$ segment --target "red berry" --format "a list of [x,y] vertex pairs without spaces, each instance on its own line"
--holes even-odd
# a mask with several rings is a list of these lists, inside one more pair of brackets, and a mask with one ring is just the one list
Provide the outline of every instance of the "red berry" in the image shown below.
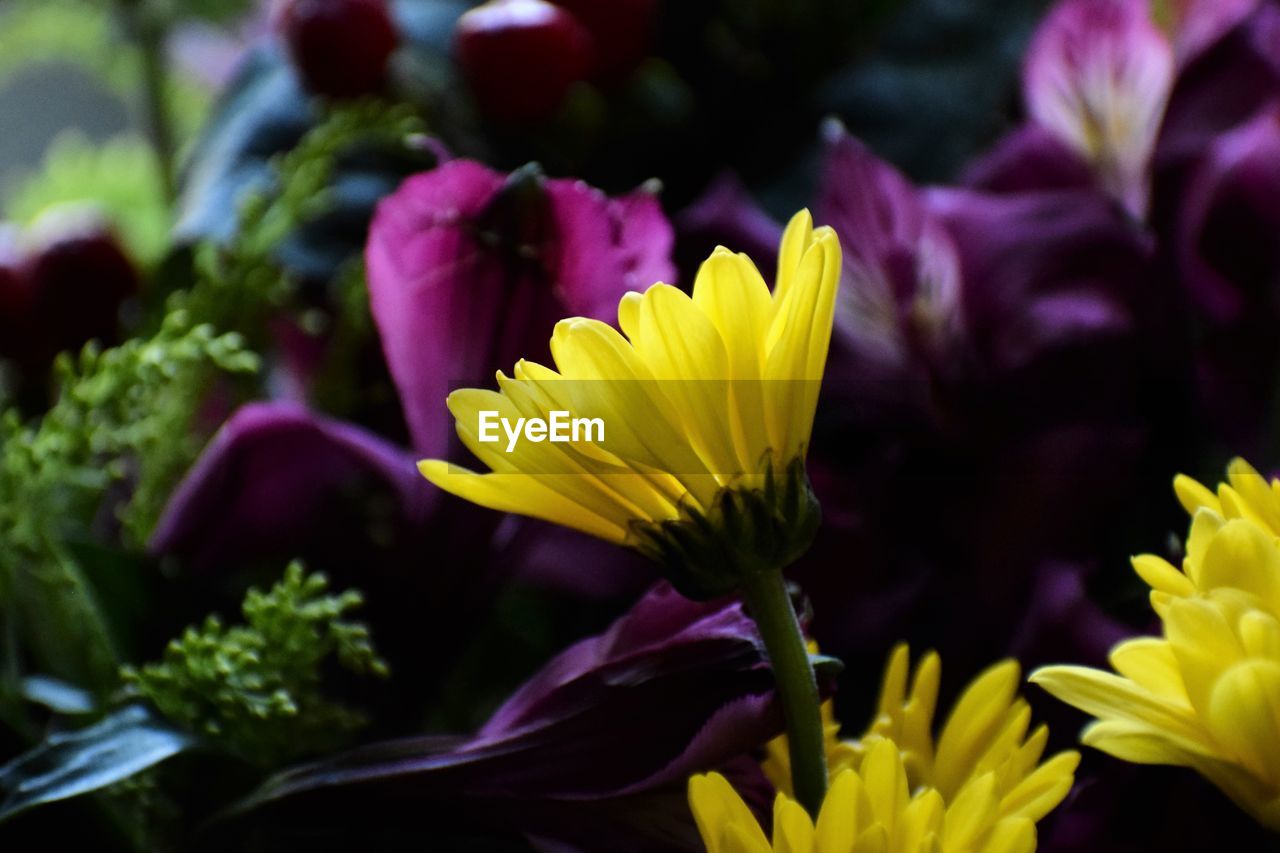
[[71,209],[47,213],[33,227],[29,236],[33,244],[25,272],[32,298],[31,312],[33,327],[39,336],[37,359],[50,358],[60,350],[76,351],[92,338],[111,343],[117,336],[120,306],[136,293],[139,279],[137,271],[108,226],[90,211]]
[[17,229],[9,225],[0,225],[0,357],[11,358],[24,362],[29,361],[34,340],[33,329],[33,292],[22,265],[22,258],[17,248]]
[[588,77],[593,59],[593,48],[589,34],[570,13],[543,0],[495,0],[472,9],[459,18],[455,32],[455,53],[463,73],[482,111],[491,118],[508,123],[534,122],[547,119],[555,113],[571,86]]
[[556,4],[568,10],[587,29],[595,45],[595,61],[591,74],[592,79],[601,83],[617,82],[631,73],[652,51],[658,7],[658,0],[553,0]]
[[384,86],[388,61],[397,44],[397,34],[384,0],[287,0],[278,21],[294,65],[308,90],[314,93],[335,98],[354,97],[379,92]]

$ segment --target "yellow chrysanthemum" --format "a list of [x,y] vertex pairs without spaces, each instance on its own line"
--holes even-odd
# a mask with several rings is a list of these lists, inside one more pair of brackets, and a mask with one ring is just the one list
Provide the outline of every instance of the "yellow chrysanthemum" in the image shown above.
[[1042,725],[1029,734],[1030,708],[1017,694],[1020,674],[1017,662],[1005,661],[990,668],[971,683],[954,707],[935,742],[932,731],[940,674],[939,656],[929,653],[909,681],[909,652],[905,645],[895,648],[887,668],[876,717],[860,741],[839,743],[835,724],[827,725],[832,783],[815,822],[790,796],[778,759],[786,753],[771,743],[764,770],[782,785],[775,801],[772,844],[748,808],[724,778],[715,773],[690,779],[689,798],[702,836],[710,853],[747,853],[778,851],[797,853],[1011,853],[1036,849],[1035,823],[1060,803],[1072,785],[1079,754],[1065,751],[1040,764],[1048,733]]
[[1280,831],[1280,481],[1268,482],[1242,460],[1234,460],[1216,494],[1185,475],[1175,481],[1176,494],[1193,518],[1181,570],[1155,555],[1134,557],[1134,569],[1151,588],[1150,600],[1163,625],[1163,637],[1133,639],[1116,645],[1109,658],[1115,674],[1072,665],[1040,668],[1030,679],[1057,697],[1099,718],[1083,732],[1081,741],[1121,759],[1137,763],[1185,766],[1197,770],[1268,828]]
[[[773,293],[748,257],[718,248],[699,270],[691,296],[660,282],[643,293],[627,293],[618,306],[619,331],[602,322],[574,317],[557,323],[550,343],[557,371],[524,360],[516,364],[512,378],[498,373],[499,391],[463,389],[447,398],[461,440],[492,472],[479,474],[434,459],[419,463],[425,477],[443,489],[486,507],[544,519],[642,550],[668,565],[675,581],[706,596],[733,589],[745,563],[770,563],[774,569],[806,548],[817,525],[817,510],[802,469],[828,350],[841,257],[838,240],[831,228],[814,229],[807,210],[794,216],[783,237]],[[519,418],[550,420],[553,410],[603,422],[604,440],[520,442],[512,448],[479,441],[480,413],[488,410],[513,423]]]

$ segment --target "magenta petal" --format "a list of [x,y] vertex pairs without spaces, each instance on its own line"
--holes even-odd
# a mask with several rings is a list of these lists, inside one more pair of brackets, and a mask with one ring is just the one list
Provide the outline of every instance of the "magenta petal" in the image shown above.
[[549,180],[546,186],[557,231],[549,247],[547,265],[555,285],[555,292],[569,313],[615,323],[619,299],[627,291],[643,291],[656,282],[674,282],[675,268],[670,259],[675,235],[654,192],[644,188],[614,199],[578,180]]
[[1149,193],[1150,163],[1174,77],[1173,48],[1151,20],[1148,0],[1061,0],[1040,26],[1029,49],[1024,70],[1024,95],[1031,118],[1093,164],[1103,185],[1137,217],[1145,216]]
[[171,497],[148,546],[154,554],[180,553],[199,566],[212,566],[245,553],[305,535],[324,502],[359,481],[372,478],[391,490],[404,523],[420,524],[429,514],[435,494],[416,472],[411,455],[359,428],[317,416],[296,405],[284,403],[256,403],[243,406],[224,424]]
[[502,295],[503,272],[498,259],[487,255],[470,226],[480,216],[502,185],[502,176],[475,162],[456,160],[408,180],[377,206],[365,254],[372,314],[380,333],[387,363],[400,395],[414,447],[424,454],[444,455],[450,441],[450,416],[443,404],[452,384],[496,367],[482,362],[490,343],[490,326]]
[[366,256],[372,313],[380,333],[389,369],[398,389],[415,450],[424,456],[447,457],[453,444],[451,418],[443,402],[453,387],[491,385],[495,370],[508,369],[518,358],[545,359],[554,322],[574,313],[613,321],[621,294],[670,277],[672,232],[654,195],[643,190],[614,200],[578,181],[543,179],[535,170],[525,169],[509,178],[472,161],[455,160],[410,179],[380,203],[371,226]]

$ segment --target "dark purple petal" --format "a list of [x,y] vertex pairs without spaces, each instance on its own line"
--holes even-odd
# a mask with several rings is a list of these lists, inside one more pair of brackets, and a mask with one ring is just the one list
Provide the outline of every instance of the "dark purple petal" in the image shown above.
[[1260,112],[1253,120],[1215,140],[1189,181],[1176,243],[1180,265],[1193,304],[1217,324],[1239,321],[1242,311],[1262,305],[1274,305],[1274,288],[1280,280],[1280,242],[1275,239],[1280,230],[1280,104]]
[[768,279],[776,267],[778,247],[784,227],[759,207],[739,178],[733,172],[726,172],[713,181],[700,197],[674,217],[678,243],[677,254],[685,282],[691,282],[699,266],[717,246],[723,246],[733,251],[747,254]]
[[284,403],[256,403],[243,406],[225,423],[172,496],[149,544],[155,554],[180,554],[197,567],[212,566],[262,551],[290,550],[286,544],[310,537],[327,504],[361,482],[372,480],[389,489],[395,503],[395,515],[405,524],[422,523],[437,496],[417,473],[412,455],[358,428],[315,415],[296,405]]
[[1132,629],[1112,619],[1090,598],[1085,586],[1085,573],[1080,566],[1063,563],[1051,563],[1043,566],[1037,571],[1023,620],[1011,642],[1011,653],[1020,659],[1029,672],[1033,666],[1052,663],[1076,663],[1095,666],[1104,666],[1111,648],[1134,633]]
[[984,361],[997,370],[1012,369],[1066,343],[1081,345],[1128,330],[1123,312],[1133,313],[1146,296],[1151,248],[1148,240],[1115,206],[1097,193],[1082,191],[996,196],[961,190],[937,190],[929,195],[931,207],[943,218],[960,250],[965,280],[964,305],[971,333]]
[[1248,17],[1259,7],[1263,0],[1183,0],[1167,4],[1176,16],[1174,41],[1178,61],[1181,67],[1195,59]]
[[771,679],[754,627],[738,602],[691,603],[663,582],[603,634],[579,642],[552,660],[493,715],[474,737],[448,745],[434,738],[416,738],[375,744],[281,774],[253,796],[253,805],[305,793],[324,796],[326,789],[348,804],[365,795],[415,816],[426,810],[448,811],[454,821],[483,819],[487,828],[503,827],[533,833],[547,843],[573,841],[577,825],[627,811],[628,804],[665,793],[679,795],[668,802],[668,819],[659,827],[632,826],[632,833],[688,833],[693,827],[682,797],[689,774],[729,764],[781,731],[781,719],[773,703]]
[[1219,135],[1250,119],[1260,109],[1280,96],[1280,9],[1268,2],[1206,50],[1182,71],[1170,100],[1156,155],[1156,161],[1161,172],[1182,169],[1193,163]]
[[[816,208],[817,220],[836,229],[845,255],[836,313],[837,346],[846,346],[857,358],[896,373],[918,359],[941,361],[961,336],[961,283],[958,255],[949,235],[925,205],[920,193],[900,173],[878,158],[837,124],[828,125],[826,161]],[[864,365],[857,372],[873,369]]]
[[993,150],[968,167],[961,183],[975,189],[998,193],[1007,193],[1069,189],[1086,189],[1096,186],[1097,179],[1088,163],[1051,132],[1037,125],[1027,124],[1003,138]]

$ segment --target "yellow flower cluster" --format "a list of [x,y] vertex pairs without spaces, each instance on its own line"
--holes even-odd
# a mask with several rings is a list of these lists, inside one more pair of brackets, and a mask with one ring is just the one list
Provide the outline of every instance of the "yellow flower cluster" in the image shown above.
[[1158,557],[1146,554],[1133,559],[1134,569],[1151,588],[1150,600],[1163,625],[1163,637],[1128,640],[1116,646],[1109,657],[1114,673],[1074,666],[1053,666],[1036,671],[1031,679],[1059,698],[1099,718],[1082,735],[1083,742],[1119,758],[1136,763],[1186,766],[1201,773],[1265,826],[1280,831],[1280,480],[1269,483],[1241,459],[1230,464],[1227,481],[1215,493],[1184,475],[1175,481],[1175,491],[1192,520],[1181,569]]
[[828,759],[833,781],[815,822],[789,795],[785,744],[770,743],[764,771],[780,787],[774,808],[772,841],[766,837],[753,814],[725,779],[715,773],[690,779],[690,802],[707,849],[713,853],[889,853],[1028,853],[1036,848],[1035,823],[1059,804],[1070,789],[1079,757],[1075,752],[1064,752],[1040,763],[1049,732],[1043,725],[1030,732],[1030,708],[1017,694],[1021,674],[1015,661],[1001,662],[974,679],[958,700],[936,740],[933,731],[941,669],[937,654],[926,655],[911,678],[907,646],[894,649],[884,679],[877,714],[866,734],[856,742],[840,742],[835,721],[827,717]]

